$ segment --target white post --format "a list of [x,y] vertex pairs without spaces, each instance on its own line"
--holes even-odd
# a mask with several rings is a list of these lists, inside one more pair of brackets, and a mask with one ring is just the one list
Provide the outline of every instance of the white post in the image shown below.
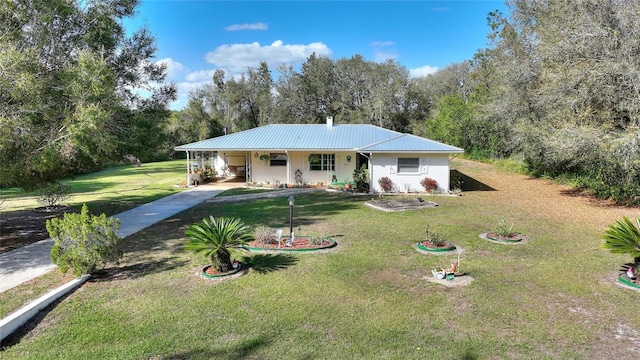
[[190,165],[190,158],[189,151],[186,151],[187,155],[187,187],[190,185],[190,179],[189,175]]

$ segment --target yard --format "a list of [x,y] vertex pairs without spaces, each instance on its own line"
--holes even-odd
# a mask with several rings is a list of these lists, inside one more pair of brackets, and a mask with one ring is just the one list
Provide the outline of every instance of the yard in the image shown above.
[[[557,184],[503,171],[489,165],[458,159],[452,163],[460,172],[478,182],[461,197],[430,197],[439,207],[402,212],[382,212],[363,205],[371,197],[318,192],[296,197],[294,213],[296,234],[332,236],[340,245],[331,252],[316,254],[247,254],[244,260],[251,268],[247,275],[224,282],[207,281],[194,275],[207,261],[184,251],[184,230],[207,215],[239,217],[252,226],[289,227],[287,199],[263,199],[240,203],[213,203],[194,208],[127,238],[124,261],[117,267],[108,268],[59,303],[53,305],[23,331],[8,340],[0,354],[3,359],[85,359],[89,358],[144,359],[501,359],[622,359],[640,356],[640,319],[635,314],[640,293],[614,284],[619,266],[632,259],[603,250],[600,236],[605,226],[623,215],[639,216],[638,208],[623,208],[585,197]],[[463,248],[460,270],[476,280],[466,287],[449,288],[429,281],[431,268],[447,265],[456,256],[420,254],[412,246],[423,237],[426,224]],[[0,295],[2,317],[25,301],[66,279],[56,271]],[[529,240],[519,245],[497,244],[480,239],[477,234],[491,230],[502,216]]]

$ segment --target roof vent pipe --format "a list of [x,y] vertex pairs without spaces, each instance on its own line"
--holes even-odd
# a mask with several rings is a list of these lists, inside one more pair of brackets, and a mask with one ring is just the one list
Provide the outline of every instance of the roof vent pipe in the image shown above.
[[326,120],[326,124],[328,128],[334,127],[333,126],[333,117],[331,116],[327,116]]

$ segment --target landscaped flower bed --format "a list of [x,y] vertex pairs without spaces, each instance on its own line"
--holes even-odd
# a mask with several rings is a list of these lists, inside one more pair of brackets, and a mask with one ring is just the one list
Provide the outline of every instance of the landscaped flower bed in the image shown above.
[[422,242],[418,242],[417,246],[419,250],[437,252],[441,252],[452,251],[456,249],[455,245],[449,243],[435,244],[430,241],[420,241]]
[[282,238],[280,244],[276,243],[265,243],[257,241],[250,242],[245,248],[250,251],[287,251],[300,252],[321,250],[335,247],[337,245],[336,241],[330,238],[326,238],[314,236],[296,236],[293,241],[289,246],[287,245],[289,238],[287,237]]

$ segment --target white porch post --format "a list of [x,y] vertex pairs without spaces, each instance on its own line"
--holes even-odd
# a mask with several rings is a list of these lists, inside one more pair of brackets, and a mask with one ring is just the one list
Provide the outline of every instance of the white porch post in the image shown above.
[[290,184],[291,164],[290,156],[288,150],[285,150],[285,152],[287,156],[287,169],[286,184]]
[[186,181],[187,186],[191,185],[189,183],[190,178],[189,180],[190,161],[190,155],[189,151],[186,151],[187,157],[187,175],[186,173],[187,179],[187,183]]

